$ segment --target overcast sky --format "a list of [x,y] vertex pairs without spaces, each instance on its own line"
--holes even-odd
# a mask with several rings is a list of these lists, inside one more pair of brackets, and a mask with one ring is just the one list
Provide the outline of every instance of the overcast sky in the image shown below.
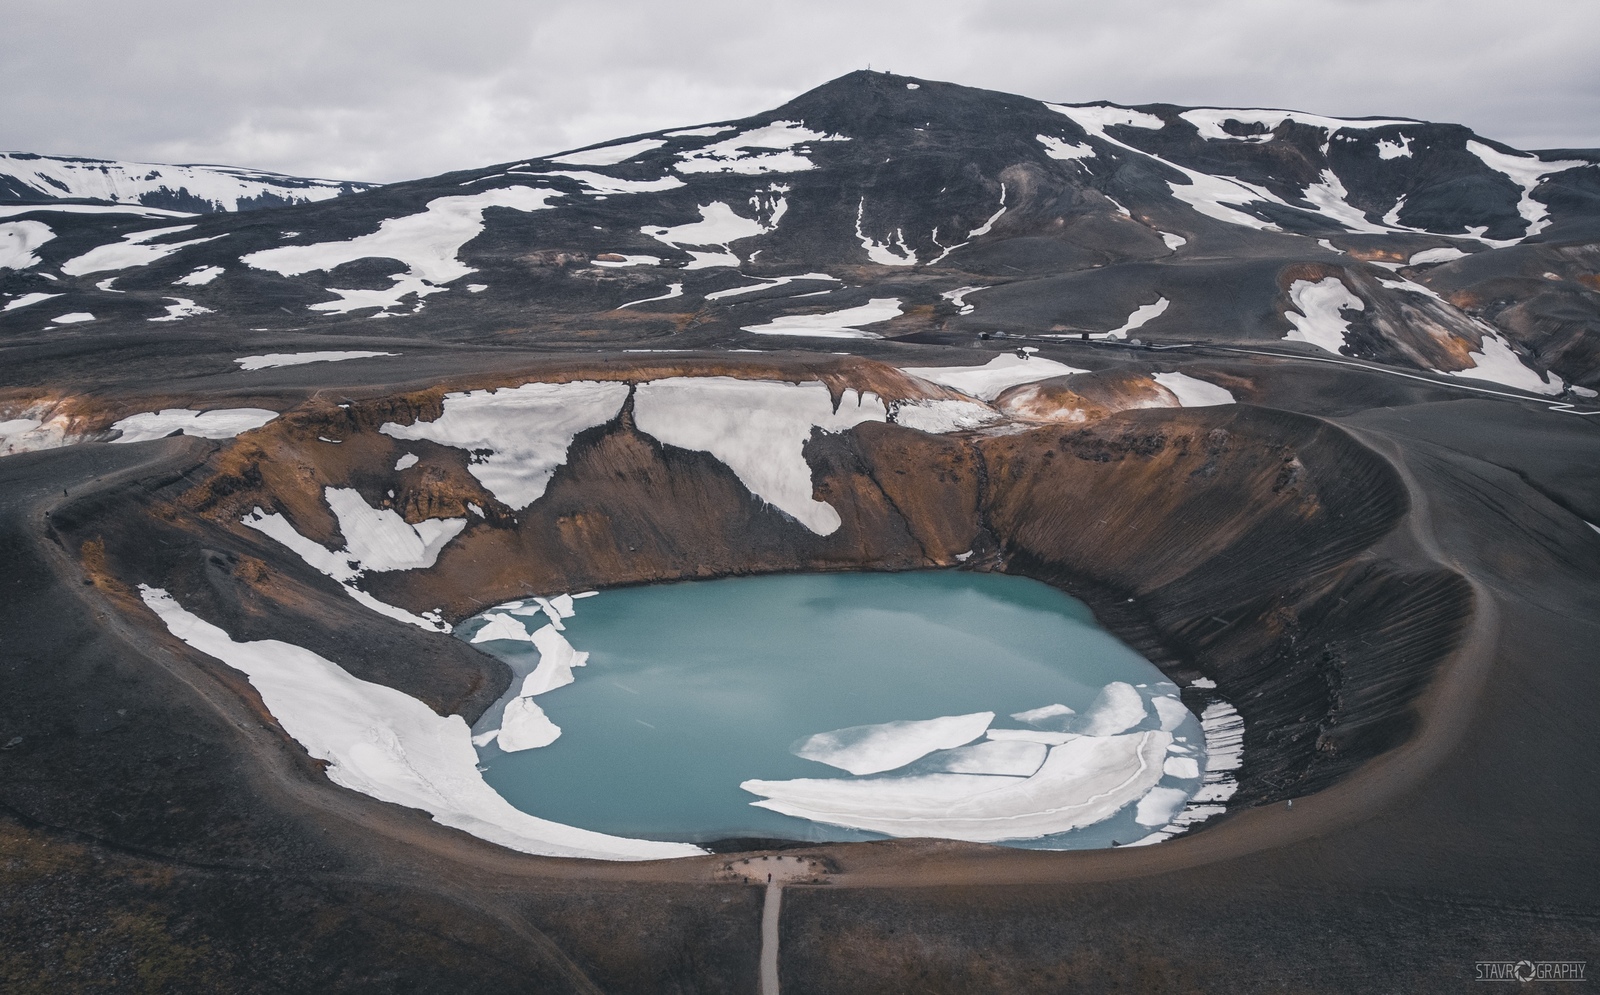
[[948,0],[809,0],[805,3],[704,0],[689,4],[644,0],[273,0],[249,4],[194,0],[0,0],[0,149],[169,162],[219,162],[307,175],[387,181],[538,155],[633,133],[754,114],[843,73],[866,66],[1056,100],[1286,107],[1337,115],[1393,115],[1464,123],[1487,136],[1524,148],[1600,146],[1600,3],[1595,0]]

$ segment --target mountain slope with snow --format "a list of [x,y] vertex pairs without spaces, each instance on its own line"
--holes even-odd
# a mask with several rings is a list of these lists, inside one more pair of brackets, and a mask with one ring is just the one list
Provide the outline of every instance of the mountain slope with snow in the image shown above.
[[[0,330],[43,333],[73,314],[80,334],[142,325],[179,306],[185,329],[235,335],[243,327],[507,342],[645,344],[670,337],[675,348],[824,348],[830,339],[969,341],[979,334],[1154,343],[1235,343],[1315,350],[1554,394],[1573,384],[1600,388],[1600,152],[1522,153],[1454,125],[1395,118],[1346,120],[1293,111],[1060,103],[872,72],[855,72],[748,119],[627,137],[601,146],[265,210],[182,219],[159,216],[160,179],[104,172],[102,189],[77,174],[75,191],[122,199],[112,214],[0,204],[0,289],[15,309],[0,314]],[[249,206],[258,174],[215,170],[193,179],[193,194],[215,205]],[[332,197],[346,187],[296,180],[270,196]],[[62,295],[47,307],[19,302],[42,293]]]

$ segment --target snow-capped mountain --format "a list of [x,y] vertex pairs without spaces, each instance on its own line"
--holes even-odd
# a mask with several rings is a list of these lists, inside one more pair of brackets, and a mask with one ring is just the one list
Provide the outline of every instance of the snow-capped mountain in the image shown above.
[[27,203],[55,200],[82,200],[121,204],[133,204],[188,213],[234,212],[320,201],[372,188],[375,184],[298,177],[237,167],[212,165],[170,165],[9,152],[0,154],[0,204]]
[[952,342],[997,335],[1178,343],[1274,344],[1471,377],[1545,394],[1600,386],[1600,152],[1523,153],[1458,126],[1397,118],[1346,120],[1284,110],[1058,103],[881,73],[855,72],[750,119],[671,129],[578,151],[391,185],[317,203],[192,218],[107,214],[0,207],[0,330],[82,334],[170,321],[232,337],[243,327],[594,346],[669,342],[675,348],[826,348],[842,339],[910,338]]

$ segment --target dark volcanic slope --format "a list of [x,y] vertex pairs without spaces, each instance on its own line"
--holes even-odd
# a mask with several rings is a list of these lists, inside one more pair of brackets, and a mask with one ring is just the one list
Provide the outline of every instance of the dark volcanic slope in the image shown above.
[[[1568,382],[1600,387],[1592,332],[1600,312],[1600,170],[1596,153],[1565,152],[1560,159],[1518,152],[1459,127],[1400,119],[1345,121],[1286,111],[1068,105],[859,71],[751,119],[637,137],[592,150],[402,183],[316,205],[187,219],[7,212],[45,240],[0,276],[3,293],[61,295],[0,315],[0,333],[15,345],[47,350],[66,339],[98,340],[114,356],[127,335],[168,317],[218,350],[255,350],[291,334],[577,346],[630,343],[755,348],[771,341],[739,330],[780,317],[846,311],[879,299],[881,307],[832,320],[885,336],[965,343],[978,333],[1078,336],[1114,332],[1156,342],[1280,342],[1295,326],[1328,349],[1416,369],[1466,371],[1548,393]],[[14,361],[8,381],[17,386],[35,377]],[[94,317],[48,328],[59,314]]]
[[[770,570],[962,567],[1025,573],[1071,591],[1181,684],[1191,709],[1228,701],[1244,719],[1244,759],[1224,814],[1157,846],[1059,854],[924,840],[801,849],[828,869],[822,886],[786,888],[777,961],[787,992],[1460,991],[1478,960],[1600,959],[1597,748],[1600,515],[1600,153],[1520,153],[1456,127],[1399,119],[1343,121],[1284,111],[1066,105],[883,74],[853,73],[762,115],[284,207],[205,215],[201,204],[0,204],[0,833],[0,985],[5,991],[752,992],[759,976],[761,893],[729,883],[726,856],[631,864],[528,857],[336,784],[240,672],[176,640],[138,597],[137,584],[157,585],[235,640],[286,640],[444,714],[477,715],[510,685],[505,666],[455,639],[364,608],[335,581],[241,519],[275,513],[325,553],[349,543],[328,491],[348,487],[372,512],[467,522],[429,567],[366,574],[360,590],[400,610],[463,617],[499,599],[587,586]],[[879,419],[789,439],[837,529],[808,527],[711,450],[664,443],[639,410],[646,384],[712,376],[878,406]],[[621,406],[576,430],[541,497],[515,506],[475,470],[546,427],[534,416],[484,441],[401,441],[381,428],[442,422],[449,394],[607,380]],[[277,418],[236,438],[112,443],[118,418],[163,409],[265,408]],[[965,396],[928,367],[1041,364],[1029,383]],[[317,349],[394,355],[241,370],[238,358]]]

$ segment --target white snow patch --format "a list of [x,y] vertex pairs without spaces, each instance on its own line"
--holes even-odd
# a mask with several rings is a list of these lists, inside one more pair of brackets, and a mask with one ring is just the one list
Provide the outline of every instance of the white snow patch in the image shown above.
[[667,292],[663,294],[642,299],[631,301],[620,305],[613,310],[620,310],[640,304],[672,299],[683,296],[684,283],[676,282],[669,285]]
[[1298,311],[1287,311],[1284,317],[1295,327],[1284,336],[1285,340],[1306,342],[1337,355],[1346,344],[1345,336],[1350,324],[1340,313],[1345,310],[1364,311],[1364,302],[1348,290],[1338,277],[1328,276],[1317,282],[1298,280],[1293,282],[1290,289],[1291,302]]
[[1399,141],[1392,142],[1386,139],[1379,139],[1376,144],[1380,160],[1390,160],[1403,157],[1408,158],[1413,156],[1411,147],[1412,138],[1402,134],[1397,136]]
[[866,304],[851,308],[822,313],[780,316],[760,325],[742,326],[741,330],[755,334],[836,338],[882,338],[879,334],[861,330],[865,326],[889,320],[901,314],[901,301],[896,298],[873,298]]
[[1454,377],[1488,381],[1543,395],[1554,395],[1562,392],[1565,383],[1554,372],[1542,376],[1526,366],[1518,355],[1501,336],[1485,329],[1482,333],[1480,350],[1468,354],[1475,365],[1468,369],[1448,372]]
[[174,281],[174,285],[191,286],[201,286],[209,284],[224,272],[224,267],[212,265],[197,268],[188,274]]
[[416,465],[419,461],[419,457],[412,453],[406,453],[399,458],[394,467],[395,471],[402,471]]
[[577,433],[608,422],[619,413],[629,391],[625,383],[576,381],[568,383],[531,383],[518,387],[447,394],[443,400],[443,413],[436,421],[402,425],[392,422],[382,425],[379,432],[401,440],[426,440],[469,451],[469,470],[496,498],[513,510],[520,510],[541,497],[555,469],[566,462],[567,451]]
[[58,204],[0,205],[0,218],[7,218],[30,213],[107,214],[134,215],[153,218],[193,218],[193,213],[129,205]]
[[[896,229],[892,236],[881,242],[865,234],[863,229],[864,195],[858,204],[855,233],[870,261],[880,265],[895,266],[915,266],[918,261],[916,253],[906,244],[902,229]],[[956,245],[946,249],[941,258],[961,245]]]
[[1038,772],[1027,778],[949,773],[855,779],[800,779],[784,781],[747,780],[740,787],[764,798],[752,804],[797,817],[901,837],[924,836],[982,842],[1035,838],[1098,823],[1145,794],[1162,777],[1162,759],[1171,738],[1169,733],[1152,731],[1123,736],[1080,737],[1051,749]]
[[42,222],[26,220],[22,221],[0,223],[0,269],[28,269],[42,261],[34,252],[37,248],[56,237],[52,229]]
[[[122,209],[129,213],[181,215],[177,212],[142,207],[136,203],[147,196],[163,197],[179,191],[209,203],[214,210],[237,211],[242,200],[277,199],[294,203],[321,201],[373,185],[329,180],[293,177],[262,171],[215,165],[176,165],[6,153],[0,153],[0,171],[14,182],[45,196],[132,203]],[[102,207],[98,205],[65,205],[72,207]]]
[[951,399],[928,399],[895,402],[889,419],[897,425],[932,434],[939,434],[977,429],[1002,419],[1003,415],[988,406],[974,401]]
[[851,727],[813,735],[795,743],[791,750],[797,756],[839,768],[856,775],[874,774],[902,767],[932,752],[961,746],[981,737],[996,715],[992,711],[922,720],[899,721]]
[[990,232],[998,219],[1006,213],[1007,209],[1005,202],[1006,194],[1006,185],[1002,183],[1000,189],[1000,205],[997,211],[992,215],[981,225],[977,228],[970,230],[967,235],[968,240],[980,237]]
[[1172,233],[1162,231],[1157,233],[1162,237],[1164,243],[1169,249],[1174,251],[1187,243],[1188,239],[1182,236]]
[[1070,161],[1091,158],[1096,154],[1088,144],[1073,144],[1059,138],[1038,134],[1035,139],[1043,146],[1048,157],[1059,160]]
[[713,292],[705,295],[705,300],[718,300],[743,295],[800,281],[816,281],[841,282],[838,278],[825,273],[813,272],[792,276],[785,276],[765,279],[756,284]]
[[1072,732],[1085,736],[1104,737],[1122,733],[1143,721],[1147,714],[1144,699],[1131,684],[1118,681],[1107,684],[1096,697],[1088,710],[1073,723]]
[[[772,222],[768,224],[736,214],[728,204],[718,201],[698,207],[702,220],[673,227],[647,226],[640,229],[642,233],[680,250],[687,251],[693,258],[688,270],[717,265],[738,266],[741,262],[729,247],[731,243],[771,232],[776,226],[776,221],[786,207],[784,199],[780,196],[773,205]],[[686,246],[706,247],[719,246],[725,251],[713,254],[690,251]]]
[[1027,777],[1037,772],[1048,755],[1048,747],[1040,743],[1016,740],[1012,741],[985,740],[977,743],[931,754],[919,765],[919,771],[970,774],[983,774]]
[[1533,199],[1532,194],[1546,176],[1591,164],[1585,161],[1569,160],[1544,161],[1533,155],[1513,155],[1500,152],[1482,143],[1468,140],[1465,147],[1490,168],[1505,175],[1522,189],[1518,210],[1527,223],[1523,238],[1530,237],[1543,231],[1549,224],[1547,205]]
[[1052,360],[1031,356],[1027,360],[1013,352],[996,356],[982,366],[914,367],[902,368],[904,372],[928,381],[951,387],[983,400],[992,400],[1008,387],[1064,375],[1088,372]]
[[166,315],[148,319],[153,322],[167,322],[181,320],[185,318],[214,313],[212,309],[199,305],[195,301],[179,297],[167,297],[172,304],[165,305]]
[[344,351],[335,351],[329,350],[292,353],[277,353],[256,355],[237,358],[233,361],[240,365],[241,371],[249,371],[322,362],[334,362],[377,357],[392,357],[400,354],[389,352],[356,350]]
[[71,312],[57,316],[51,320],[58,324],[71,324],[91,322],[97,320],[93,314],[88,312]]
[[245,674],[276,721],[314,758],[328,763],[326,774],[333,783],[387,802],[428,812],[436,821],[522,853],[596,859],[638,860],[699,855],[705,851],[695,846],[614,837],[540,819],[517,810],[483,781],[467,725],[459,715],[441,717],[422,702],[394,689],[355,678],[334,663],[295,644],[274,640],[235,642],[223,630],[186,611],[165,591],[141,585],[141,596],[177,639]]
[[661,258],[657,256],[644,254],[618,254],[623,257],[619,260],[613,260],[591,259],[591,265],[604,268],[620,268],[643,265],[652,266],[660,266]]
[[721,377],[692,378],[682,377],[647,382],[636,387],[634,407],[635,427],[668,445],[709,453],[731,468],[752,494],[788,514],[819,536],[832,534],[843,522],[834,507],[813,498],[812,471],[802,451],[815,430],[837,434],[865,421],[886,421],[887,410],[878,396],[845,389],[836,411],[827,385],[815,380],[797,384]]
[[[1354,120],[1275,109],[1199,108],[1183,112],[1179,117],[1196,126],[1202,138],[1210,140],[1242,141],[1259,143],[1271,140],[1273,130],[1285,122],[1293,122],[1322,128],[1330,134],[1345,130],[1369,130],[1399,125],[1411,125],[1421,123],[1410,119],[1382,119]],[[1258,134],[1238,137],[1223,130],[1222,125],[1229,121],[1246,124],[1262,124],[1267,130]]]
[[1165,760],[1163,769],[1166,775],[1182,779],[1197,779],[1201,776],[1198,761],[1192,757],[1170,756]]
[[492,206],[528,212],[550,208],[549,199],[562,196],[558,191],[519,186],[490,190],[471,195],[439,198],[429,202],[423,212],[383,221],[376,232],[346,240],[274,248],[244,255],[240,261],[249,266],[289,276],[333,269],[345,263],[366,258],[391,258],[406,264],[407,272],[393,277],[394,285],[389,291],[328,289],[342,300],[312,305],[311,309],[341,313],[374,305],[386,311],[411,293],[421,297],[444,289],[441,285],[476,272],[457,258],[463,246],[484,231],[484,212]]
[[612,145],[550,157],[548,161],[568,165],[604,166],[615,165],[648,151],[664,146],[666,142],[661,139],[642,139],[632,142]]
[[65,414],[57,413],[48,402],[35,404],[22,411],[18,417],[0,418],[0,457],[56,448],[83,441],[83,437],[69,432],[70,420]]
[[1136,807],[1135,821],[1141,825],[1151,827],[1162,826],[1168,823],[1184,804],[1188,797],[1188,793],[1182,789],[1170,787],[1155,787],[1141,799]]
[[23,295],[7,303],[0,311],[11,311],[43,302],[64,295],[59,293],[32,292]]
[[481,293],[489,289],[487,284],[469,284],[465,287],[469,293]]
[[189,409],[166,409],[132,415],[116,422],[110,427],[123,433],[111,441],[115,443],[134,443],[164,438],[176,432],[191,436],[215,440],[230,439],[241,433],[259,428],[277,417],[278,412],[256,408],[216,409],[202,412]]
[[1413,254],[1408,261],[1409,266],[1417,266],[1447,262],[1462,258],[1470,254],[1454,246],[1446,246],[1423,250]]
[[1222,405],[1236,403],[1234,396],[1224,388],[1179,372],[1153,374],[1152,378],[1159,384],[1172,392],[1178,399],[1181,407],[1198,407]]
[[846,137],[813,131],[794,121],[776,121],[768,125],[750,130],[704,147],[679,153],[678,172],[686,174],[727,172],[743,174],[788,173],[810,170],[815,164],[795,147],[814,142],[848,141]]
[[1159,296],[1157,301],[1151,304],[1139,306],[1131,313],[1122,326],[1104,333],[1091,334],[1091,339],[1121,340],[1126,339],[1129,332],[1136,330],[1164,313],[1172,303],[1163,296]]
[[181,225],[125,234],[120,241],[97,247],[62,264],[61,272],[70,276],[80,276],[98,272],[148,265],[189,246],[202,244],[225,236],[215,236],[172,243],[149,244],[151,239],[190,230],[194,225]]

